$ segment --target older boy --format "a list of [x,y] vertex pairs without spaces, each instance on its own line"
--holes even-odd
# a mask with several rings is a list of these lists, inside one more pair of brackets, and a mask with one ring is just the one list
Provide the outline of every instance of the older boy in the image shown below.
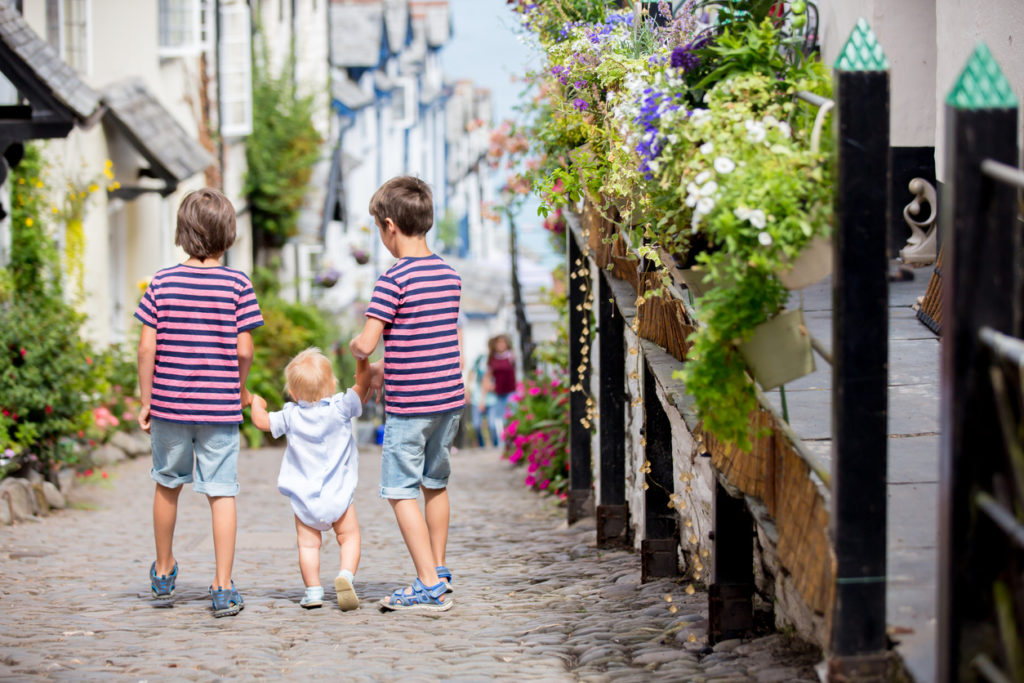
[[[381,497],[389,500],[418,575],[409,588],[400,589],[380,601],[381,609],[399,611],[445,611],[451,608],[450,587],[451,573],[444,564],[450,511],[447,487],[450,470],[449,455],[465,400],[462,376],[461,339],[457,325],[461,287],[459,275],[427,246],[425,237],[434,222],[431,190],[421,179],[397,176],[380,187],[371,198],[369,209],[378,226],[383,244],[399,261],[377,280],[363,332],[349,343],[354,357],[369,357],[384,336],[383,364],[386,422],[383,445]],[[417,499],[421,488],[425,499],[425,515],[420,509]]]

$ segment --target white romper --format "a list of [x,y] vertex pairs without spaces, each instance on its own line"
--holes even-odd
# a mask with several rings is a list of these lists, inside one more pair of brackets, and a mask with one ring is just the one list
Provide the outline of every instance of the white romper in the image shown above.
[[357,483],[358,471],[358,453],[352,429],[352,419],[361,415],[362,404],[357,394],[351,389],[315,403],[302,401],[286,403],[282,410],[269,413],[271,432],[275,438],[286,435],[287,446],[282,462],[278,480],[278,491],[289,497],[295,514],[304,524],[322,531],[328,530],[341,517],[351,504]]

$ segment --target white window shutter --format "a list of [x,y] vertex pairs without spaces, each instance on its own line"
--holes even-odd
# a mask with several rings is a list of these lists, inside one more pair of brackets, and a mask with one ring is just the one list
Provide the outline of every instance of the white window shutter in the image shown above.
[[222,4],[220,8],[220,37],[218,75],[220,86],[220,133],[226,137],[236,137],[248,135],[252,130],[252,82],[250,14],[248,5],[243,2],[231,4]]

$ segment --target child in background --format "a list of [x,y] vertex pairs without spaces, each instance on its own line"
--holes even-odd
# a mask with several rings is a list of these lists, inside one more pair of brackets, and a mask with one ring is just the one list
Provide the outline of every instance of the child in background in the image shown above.
[[210,592],[214,617],[233,616],[244,608],[243,599],[231,580],[236,530],[237,463],[242,409],[249,397],[244,387],[254,354],[250,330],[264,324],[252,286],[245,273],[220,265],[219,261],[236,237],[236,213],[230,201],[217,190],[207,188],[187,194],[178,209],[175,241],[190,257],[182,264],[163,269],[153,277],[134,315],[144,324],[137,352],[141,403],[138,421],[142,430],[151,433],[153,464],[150,477],[156,482],[152,515],[157,557],[150,570],[152,596],[165,603],[173,598],[178,570],[172,548],[180,486],[196,479],[193,490],[207,495],[211,508],[216,569]]
[[299,605],[307,609],[322,607],[324,594],[319,577],[321,532],[333,529],[340,547],[340,571],[334,582],[338,605],[344,611],[356,609],[359,603],[353,584],[360,557],[360,533],[353,499],[358,477],[358,453],[352,430],[352,419],[359,416],[370,389],[370,367],[365,359],[357,360],[355,383],[347,392],[337,393],[337,382],[329,359],[316,348],[309,348],[298,354],[285,368],[286,390],[295,402],[289,402],[279,411],[268,413],[263,397],[253,396],[251,416],[253,425],[264,431],[270,431],[275,438],[286,435],[287,444],[278,479],[278,490],[290,498],[297,533],[300,571],[307,590]]
[[[374,217],[384,245],[399,261],[377,280],[362,333],[349,344],[355,358],[368,358],[383,335],[385,347],[383,365],[386,421],[383,443],[381,497],[389,500],[418,575],[409,588],[397,590],[380,601],[381,609],[399,611],[446,611],[452,607],[450,582],[453,575],[444,563],[451,510],[447,490],[450,468],[450,450],[466,400],[462,376],[461,335],[457,324],[462,284],[457,272],[427,247],[426,234],[432,226],[434,213],[430,189],[421,179],[397,176],[380,187],[371,198],[369,210]],[[425,512],[420,509],[417,499],[422,488]]]

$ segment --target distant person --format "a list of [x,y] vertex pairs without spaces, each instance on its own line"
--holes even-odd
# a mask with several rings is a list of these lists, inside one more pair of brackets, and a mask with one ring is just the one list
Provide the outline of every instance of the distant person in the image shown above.
[[141,405],[137,422],[151,436],[153,464],[150,477],[156,482],[153,510],[156,559],[149,570],[153,599],[167,603],[173,598],[178,570],[172,548],[181,485],[194,481],[193,490],[207,495],[211,509],[216,569],[210,588],[213,617],[234,616],[245,606],[232,578],[236,531],[237,466],[242,408],[251,400],[245,385],[255,351],[250,332],[264,322],[249,278],[243,272],[222,266],[219,261],[236,237],[236,213],[230,201],[218,190],[207,188],[187,194],[178,209],[175,241],[190,257],[183,263],[159,271],[153,277],[134,315],[144,324],[137,352]]
[[490,428],[493,434],[503,435],[505,415],[508,407],[509,399],[516,389],[516,369],[515,358],[511,350],[511,345],[507,335],[502,334],[494,337],[488,343],[489,351],[487,362],[487,369],[483,382],[483,390],[493,392],[494,400],[488,410]]
[[[498,434],[491,420],[491,408],[496,400],[493,391],[484,390],[484,378],[487,373],[487,362],[488,354],[481,353],[477,357],[471,370],[471,378],[473,390],[473,402],[471,412],[472,424],[477,437],[478,446],[482,448],[488,439],[494,447],[498,447]],[[485,441],[484,428],[486,423],[489,438]]]
[[[462,282],[456,271],[427,247],[426,234],[432,226],[434,213],[430,188],[422,180],[407,176],[390,179],[375,192],[368,205],[386,249],[399,261],[377,280],[363,330],[349,345],[356,358],[367,358],[384,337],[384,360],[375,364],[374,373],[383,372],[386,421],[383,441],[381,497],[389,500],[418,575],[408,588],[397,590],[380,601],[382,609],[398,611],[447,611],[454,603],[448,595],[452,576],[445,559],[450,510],[447,488],[450,472],[450,451],[466,401],[462,375],[461,336],[457,325]],[[421,512],[417,499],[422,489],[426,512]]]
[[318,608],[323,604],[324,591],[320,583],[320,553],[323,531],[334,530],[340,549],[340,571],[334,581],[338,606],[345,611],[357,609],[359,602],[353,584],[360,557],[360,532],[353,499],[358,479],[358,452],[352,429],[352,419],[359,416],[370,392],[371,371],[367,359],[357,359],[354,387],[337,394],[337,383],[330,360],[316,348],[309,348],[296,355],[285,368],[286,390],[293,402],[286,403],[282,410],[268,413],[263,397],[252,396],[252,423],[259,429],[270,432],[276,438],[286,436],[287,444],[278,479],[278,491],[289,497],[295,517],[300,571],[306,588],[300,606],[307,609]]

